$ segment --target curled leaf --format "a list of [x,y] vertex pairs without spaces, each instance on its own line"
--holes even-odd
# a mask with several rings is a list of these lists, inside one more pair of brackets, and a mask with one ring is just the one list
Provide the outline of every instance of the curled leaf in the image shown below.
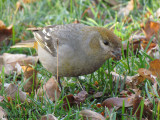
[[44,95],[45,98],[49,98],[51,101],[55,101],[56,100],[60,97],[60,93],[61,93],[59,89],[57,81],[56,81],[53,77],[49,79],[46,84],[43,85],[43,87],[38,89],[37,92],[37,97],[38,95],[41,99]]
[[26,93],[22,91],[14,84],[10,84],[5,90],[5,92],[7,95],[8,96],[14,99],[17,97],[15,96],[19,96],[21,102],[23,102],[27,100],[27,98]]
[[82,114],[83,120],[91,120],[89,119],[94,120],[106,120],[102,115],[96,112],[89,110],[82,110],[80,113],[81,116]]
[[45,115],[41,117],[41,120],[58,120],[54,115],[50,114],[46,115]]

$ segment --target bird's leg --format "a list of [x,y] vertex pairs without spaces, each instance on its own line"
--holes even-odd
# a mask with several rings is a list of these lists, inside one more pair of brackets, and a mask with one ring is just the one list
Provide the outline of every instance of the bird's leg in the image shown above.
[[58,77],[58,83],[60,87],[61,91],[62,89],[62,85],[61,84],[60,77]]

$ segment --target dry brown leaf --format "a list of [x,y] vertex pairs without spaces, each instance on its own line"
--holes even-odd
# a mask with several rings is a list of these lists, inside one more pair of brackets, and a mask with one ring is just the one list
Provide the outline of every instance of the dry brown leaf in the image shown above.
[[38,57],[36,56],[28,56],[24,54],[14,54],[4,53],[3,56],[4,62],[7,64],[12,64],[14,66],[16,63],[17,61],[21,66],[30,64],[32,65],[35,65],[37,63],[38,59]]
[[19,1],[17,1],[16,6],[15,14],[19,11],[17,10],[22,10],[23,8],[22,3]]
[[[72,94],[70,95],[65,96],[65,98],[63,100],[63,107],[65,110],[70,108],[69,107],[70,104],[71,108],[75,103],[76,105],[75,100],[75,99],[73,95]],[[67,104],[69,103],[69,105]]]
[[89,110],[82,110],[80,113],[81,116],[82,114],[83,120],[106,120],[102,115],[96,112]]
[[[82,91],[77,94],[78,95],[73,96],[72,94],[70,95],[65,96],[65,98],[63,100],[63,108],[65,109],[69,109],[69,105],[72,106],[71,107],[76,104],[76,105],[80,105],[80,103],[84,102],[87,97],[88,93],[86,91]],[[68,106],[68,102],[69,104]]]
[[93,95],[95,99],[96,98],[102,97],[103,93],[104,92],[98,92]]
[[131,23],[133,21],[131,17],[127,16],[123,18],[122,22],[125,23]]
[[114,0],[105,0],[107,3],[113,6],[116,6],[120,3],[118,1]]
[[20,0],[18,1],[17,1],[16,5],[16,9],[14,13],[17,14],[18,10],[23,10],[23,4],[30,4],[39,0]]
[[33,37],[32,39],[26,40],[20,42],[15,44],[16,45],[11,46],[11,48],[33,48],[37,50],[38,50],[38,42],[35,41]]
[[0,119],[5,120],[7,120],[7,114],[4,109],[0,106]]
[[38,57],[36,56],[27,56],[24,54],[13,54],[5,53],[1,56],[0,57],[0,72],[1,72],[3,65],[5,69],[5,74],[9,74],[15,72],[13,71],[17,71],[18,74],[20,74],[22,69],[21,70],[21,66],[26,65],[35,65],[37,63],[38,59]]
[[[141,41],[145,39],[145,36],[141,35],[141,31],[137,31],[136,33],[130,36],[129,41],[129,46],[131,49],[133,45],[134,50],[138,49],[140,46]],[[126,46],[127,46],[127,45],[126,44]]]
[[[149,46],[147,50],[147,54],[153,58],[160,59],[159,46],[157,43],[153,42],[149,45]],[[140,45],[142,51],[144,51],[146,48],[149,42],[149,41],[144,40],[140,40],[142,41]],[[153,41],[157,40],[155,38],[154,37]]]
[[141,27],[145,35],[147,40],[149,41],[154,34],[156,38],[158,40],[160,40],[159,38],[160,32],[159,34],[160,30],[160,23],[148,20],[145,25],[146,26],[141,25]]
[[138,85],[142,83],[145,79],[143,76],[139,75],[135,75],[132,77],[132,81],[134,81],[135,85]]
[[160,60],[158,59],[155,60],[150,62],[150,66],[149,70],[142,68],[138,69],[139,76],[134,78],[135,79],[139,80],[138,81],[137,85],[138,84],[139,84],[145,80],[146,79],[151,80],[155,87],[157,83],[156,82],[156,78],[159,78],[160,76]]
[[[133,89],[137,88],[137,86],[136,86],[138,82],[139,79],[138,78],[139,75],[129,76],[123,77],[125,76],[120,75],[115,72],[110,72],[110,73],[112,76],[113,81],[115,82],[119,81],[119,87],[118,85],[119,89],[121,87],[121,83],[124,83],[125,81],[125,85],[126,85]],[[107,73],[108,75],[108,71],[104,71]]]
[[[148,53],[153,49],[156,49],[154,48],[158,45],[157,44],[152,42],[149,46],[147,50],[147,54]],[[142,50],[145,50],[149,42],[150,41],[142,40],[141,45]]]
[[136,94],[140,95],[141,91],[138,89],[132,89],[130,90],[126,89],[128,90],[123,90],[120,92],[121,98],[131,97],[132,95],[132,99],[135,95]]
[[[33,67],[29,66],[21,66],[23,70],[24,74],[24,83],[25,83],[23,87],[25,91],[26,92],[27,92],[31,93],[33,89],[34,90],[37,89],[39,86],[37,76],[37,72]],[[33,85],[34,83],[34,87]]]
[[157,76],[157,78],[160,78],[160,59],[156,59],[156,60],[150,62],[150,64],[149,62],[150,66],[149,70],[151,71],[153,75]]
[[138,69],[138,71],[139,75],[152,81],[153,84],[154,82],[156,79],[156,78],[152,73],[152,72],[146,69],[142,68]]
[[77,103],[79,103],[84,102],[87,97],[88,93],[85,91],[81,91],[76,95],[74,96],[76,104]]
[[84,15],[85,17],[86,13],[88,17],[93,18],[94,18],[94,16],[92,12],[90,7],[88,8],[82,13],[81,17],[82,19]]
[[54,115],[50,114],[46,115],[45,115],[41,117],[41,120],[58,120]]
[[133,0],[130,0],[127,5],[126,7],[122,8],[121,7],[118,13],[118,16],[128,16],[131,10],[132,11],[134,8],[134,2],[135,1],[137,5],[139,9],[140,5],[138,1],[139,0],[135,0],[137,1]]
[[123,101],[125,106],[125,107],[129,107],[133,105],[132,101],[133,102],[134,95],[124,98],[116,98],[118,97],[109,98],[102,102],[102,106],[105,107],[107,107],[111,113],[113,110],[114,109],[118,110],[119,108],[123,106]]
[[133,100],[132,102],[133,97],[132,95],[132,97],[120,98],[115,97],[106,99],[107,100],[103,101],[102,106],[106,107],[110,108],[109,109],[114,107],[114,106],[119,108],[120,107],[124,106],[123,105],[123,100],[125,103],[125,107],[129,107],[133,105]]
[[[14,25],[11,25],[8,27],[5,26],[4,22],[0,20],[0,46],[4,46],[2,45],[4,44],[8,45],[10,41],[9,40],[8,38],[12,36],[12,26]],[[3,42],[2,43],[2,41],[3,41]]]
[[72,22],[75,24],[80,23],[80,21],[76,19],[76,20]]
[[[138,95],[137,94],[133,100],[133,114],[136,114],[136,117],[139,118],[140,116],[141,111],[141,107],[139,107],[140,104],[143,99],[141,96]],[[152,120],[152,112],[150,108],[149,108],[144,104],[143,112],[143,116],[147,117],[149,120]],[[139,109],[138,110],[138,108],[139,108]]]
[[60,96],[60,92],[61,93],[59,89],[58,84],[55,78],[53,78],[53,77],[49,79],[46,84],[42,85],[44,86],[40,88],[37,90],[37,97],[38,95],[41,99],[43,97],[48,98],[52,101],[56,101]]
[[[86,14],[87,16],[88,17],[94,19],[95,16],[94,15],[91,9],[91,7],[89,7],[86,9],[85,10],[82,14],[81,17],[82,19]],[[100,16],[102,20],[103,19],[105,18],[105,15],[100,12],[102,11],[98,11],[98,13],[96,17],[100,19]],[[97,12],[96,6],[97,5],[93,2],[92,1],[92,6],[95,12],[96,10]],[[101,16],[101,14],[102,14],[102,15]]]
[[[19,89],[15,84],[11,84],[5,89],[5,93],[6,93],[8,97],[10,97],[14,99],[16,98],[19,96],[21,102],[23,102],[27,100],[27,98],[26,93],[20,90]],[[17,97],[16,97],[16,96],[17,96]]]
[[[155,58],[159,59],[160,57],[159,51],[159,47],[157,43],[158,43],[159,40],[160,42],[160,23],[149,20],[148,20],[145,25],[141,24],[142,31],[143,31],[146,37],[147,38],[140,40],[142,41],[140,45],[142,50],[144,51],[146,48],[151,38],[153,37],[153,39],[149,46],[147,50],[147,54],[154,58]],[[155,37],[152,36],[156,35],[155,36]]]
[[0,20],[0,30],[6,29],[6,27],[3,21]]
[[143,17],[148,18],[153,14],[149,11],[147,11],[144,16],[141,17],[145,18]]

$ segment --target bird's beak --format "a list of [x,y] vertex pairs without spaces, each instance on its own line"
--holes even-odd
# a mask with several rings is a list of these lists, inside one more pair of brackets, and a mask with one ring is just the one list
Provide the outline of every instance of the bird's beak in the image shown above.
[[120,60],[121,58],[121,48],[116,48],[118,49],[114,49],[112,52],[112,57],[116,60]]

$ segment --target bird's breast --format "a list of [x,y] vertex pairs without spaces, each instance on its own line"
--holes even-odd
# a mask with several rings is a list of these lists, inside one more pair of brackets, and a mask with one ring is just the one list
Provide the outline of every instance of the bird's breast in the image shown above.
[[[99,60],[99,59],[95,57],[87,56],[84,53],[77,50],[73,49],[70,47],[66,45],[62,45],[64,46],[59,46],[59,48],[57,51],[58,55],[55,57],[50,54],[50,53],[39,46],[38,49],[38,55],[41,62],[44,67],[50,72],[54,75],[57,75],[57,65],[58,67],[58,76],[65,77],[77,77],[77,76],[89,74],[93,72],[99,68],[104,62]],[[58,59],[58,63],[57,61]]]

